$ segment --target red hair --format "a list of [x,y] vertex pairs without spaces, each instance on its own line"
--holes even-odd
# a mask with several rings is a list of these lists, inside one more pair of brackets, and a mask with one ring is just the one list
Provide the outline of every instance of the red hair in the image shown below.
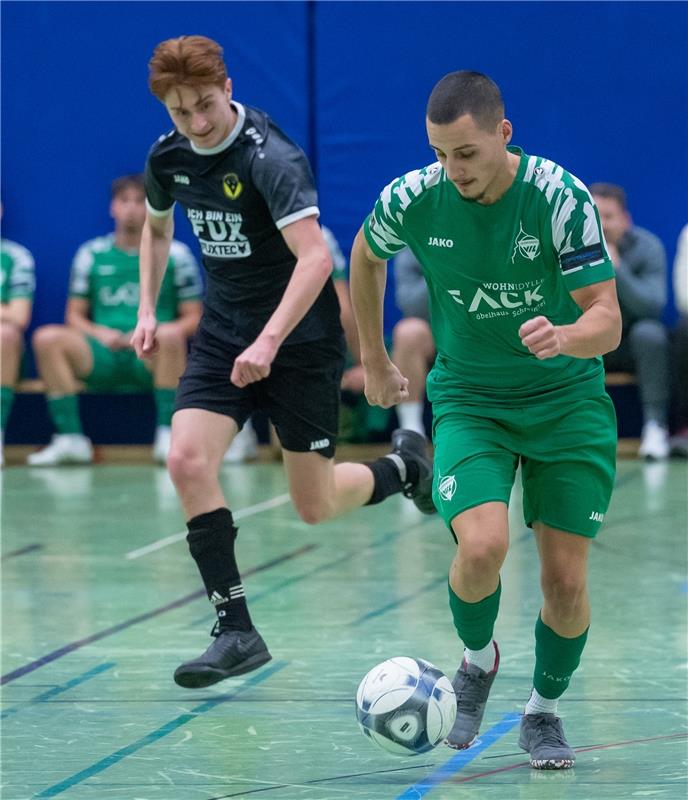
[[162,102],[172,87],[180,85],[196,87],[204,85],[217,85],[224,88],[227,80],[227,72],[223,57],[223,49],[217,42],[204,36],[192,35],[166,40],[157,46],[149,63],[149,89]]

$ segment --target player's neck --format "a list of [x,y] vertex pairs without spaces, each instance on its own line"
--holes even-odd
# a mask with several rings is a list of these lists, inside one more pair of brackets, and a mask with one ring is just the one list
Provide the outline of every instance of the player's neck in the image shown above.
[[478,201],[482,205],[492,205],[500,200],[512,186],[520,165],[520,155],[506,151],[504,164],[503,164],[492,183],[486,190]]
[[138,251],[140,247],[141,236],[141,232],[130,232],[122,230],[115,230],[114,239],[115,246],[120,250],[129,252],[130,251]]

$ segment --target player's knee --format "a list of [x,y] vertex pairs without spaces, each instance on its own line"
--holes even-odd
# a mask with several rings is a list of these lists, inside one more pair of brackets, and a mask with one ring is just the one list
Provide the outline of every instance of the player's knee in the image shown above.
[[507,545],[498,538],[476,537],[470,539],[466,538],[462,539],[458,552],[463,565],[474,574],[491,575],[499,571],[506,557]]
[[667,346],[668,341],[668,335],[666,327],[659,320],[647,319],[643,319],[634,324],[629,333],[629,336],[632,348],[636,351],[641,348],[655,348]]
[[214,472],[209,460],[201,450],[194,447],[176,444],[173,440],[167,459],[167,465],[170,476],[173,482],[178,488],[193,484],[198,484],[213,478]]
[[294,507],[302,521],[309,525],[316,525],[329,519],[333,514],[333,509],[332,504],[327,502],[325,498],[293,498]]
[[428,332],[428,325],[424,320],[414,317],[408,317],[399,321],[394,328],[393,333],[393,344],[394,348],[399,349],[416,348],[426,340]]
[[58,325],[45,325],[36,329],[32,337],[32,346],[37,354],[53,352],[62,345],[64,335],[64,326]]
[[176,326],[166,325],[161,325],[156,332],[156,336],[161,351],[186,353],[187,342],[183,332],[179,330]]
[[548,605],[556,614],[558,618],[563,619],[576,616],[578,609],[586,597],[587,587],[585,576],[575,574],[563,569],[552,574],[544,574],[542,580],[542,591]]

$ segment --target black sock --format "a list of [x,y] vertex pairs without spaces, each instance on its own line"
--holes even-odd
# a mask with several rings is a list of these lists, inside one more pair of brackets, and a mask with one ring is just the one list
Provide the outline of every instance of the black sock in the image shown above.
[[374,481],[374,486],[371,498],[367,501],[366,505],[371,505],[379,503],[389,496],[400,492],[418,480],[418,469],[416,464],[411,462],[405,462],[397,453],[392,456],[385,456],[367,464],[373,473]]
[[219,508],[214,511],[199,515],[188,521],[187,525],[188,531],[187,540],[191,554],[197,565],[202,578],[210,601],[215,608],[218,618],[220,630],[250,630],[252,625],[234,552],[234,544],[237,534],[237,529],[234,525],[231,512],[226,508]]

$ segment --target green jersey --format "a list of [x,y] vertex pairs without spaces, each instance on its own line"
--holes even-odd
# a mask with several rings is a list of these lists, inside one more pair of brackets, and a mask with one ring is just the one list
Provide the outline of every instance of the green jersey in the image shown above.
[[14,299],[21,298],[33,299],[35,288],[35,268],[33,256],[25,247],[6,239],[0,239],[0,303],[5,304]]
[[[90,304],[90,317],[94,323],[127,332],[136,327],[139,301],[139,262],[138,251],[128,252],[115,247],[114,234],[91,239],[80,247],[73,261],[70,279],[70,297],[80,297],[88,300]],[[179,316],[178,305],[183,302],[199,300],[202,294],[202,280],[198,264],[187,246],[175,240],[171,244],[169,261],[160,292],[156,313],[159,322],[170,322]]]
[[407,174],[387,185],[364,224],[365,238],[375,255],[387,259],[408,246],[421,264],[428,287],[432,328],[437,348],[436,362],[428,380],[428,395],[431,402],[453,401],[475,405],[526,405],[532,401],[581,399],[604,393],[604,372],[601,358],[581,359],[563,355],[540,361],[521,343],[517,330],[526,320],[543,314],[555,325],[573,324],[582,314],[569,292],[614,277],[614,269],[607,253],[597,210],[585,185],[561,167],[541,157],[525,155],[518,147],[509,150],[520,156],[520,164],[512,186],[494,205],[484,205],[463,199],[438,162]]

